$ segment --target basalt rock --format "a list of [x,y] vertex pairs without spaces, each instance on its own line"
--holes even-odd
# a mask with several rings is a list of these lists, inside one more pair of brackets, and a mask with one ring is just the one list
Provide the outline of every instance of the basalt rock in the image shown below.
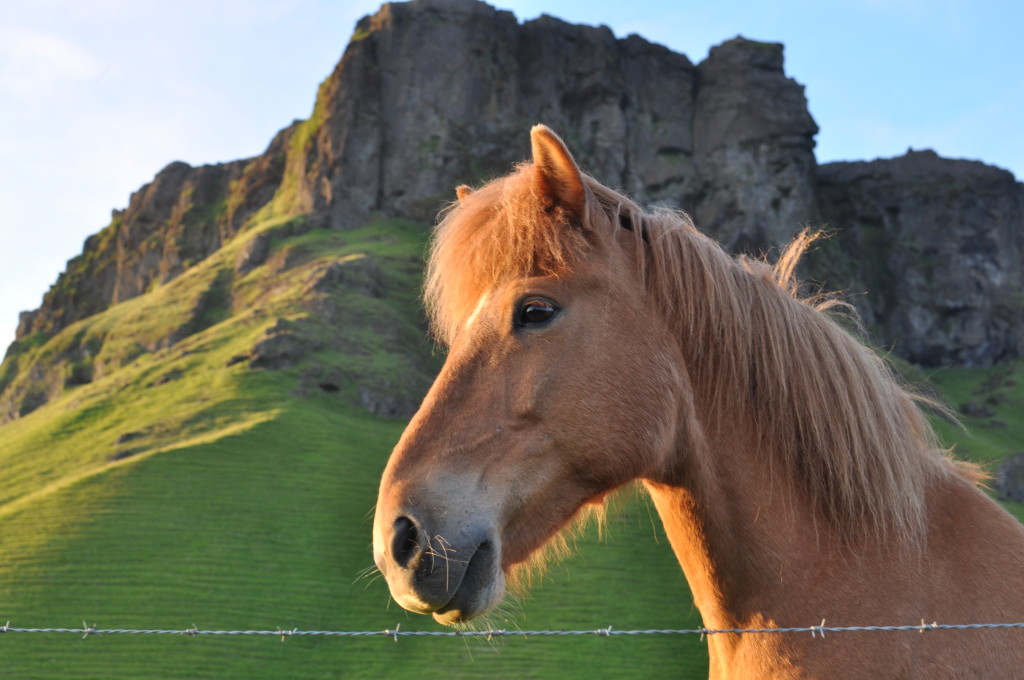
[[541,120],[562,134],[584,168],[604,183],[620,188],[641,201],[694,211],[699,221],[727,245],[757,251],[786,240],[808,219],[813,205],[814,135],[818,129],[809,115],[802,87],[783,74],[782,45],[735,38],[712,50],[709,58],[696,69],[688,58],[634,35],[618,40],[607,27],[572,25],[546,15],[519,25],[513,15],[472,0],[419,0],[386,5],[376,14],[361,20],[340,64],[321,90],[322,121],[308,153],[290,160],[289,170],[300,179],[297,204],[327,215],[334,226],[351,226],[380,211],[430,223],[458,183],[476,184],[503,173],[526,155],[526,129]]
[[1001,463],[994,476],[994,487],[999,498],[1020,503],[1024,501],[1024,452],[1019,452],[1006,457]]
[[324,118],[310,151],[294,169],[302,179],[300,204],[329,215],[332,225],[360,224],[372,212],[381,211],[430,223],[459,183],[477,184],[505,172],[525,155],[528,127],[541,120],[563,133],[583,164],[594,175],[650,199],[679,204],[682,186],[692,165],[692,120],[694,105],[694,67],[686,57],[633,36],[618,41],[608,28],[572,25],[547,16],[520,25],[512,14],[474,0],[420,0],[384,5],[379,12],[360,21],[340,63],[323,88]]
[[693,124],[698,188],[689,201],[695,220],[730,249],[757,253],[786,241],[813,215],[815,162],[813,137],[819,131],[808,111],[803,87],[784,75],[782,44],[763,43],[737,38],[711,49],[708,59],[699,65],[695,116]]
[[977,162],[941,158],[931,151],[913,151],[894,159],[822,165],[818,173],[818,198],[823,219],[836,230],[841,252],[832,254],[843,265],[829,277],[835,284],[854,292],[867,292],[852,297],[865,321],[900,356],[925,366],[944,365],[985,366],[1024,355],[1024,187],[1009,172]]
[[286,146],[295,125],[279,133],[264,154],[254,159],[194,167],[182,162],[172,163],[159,172],[153,180],[131,195],[127,209],[113,211],[111,225],[85,240],[82,253],[69,261],[66,269],[46,294],[39,310],[21,315],[16,337],[20,339],[36,332],[52,334],[77,321],[144,292],[153,285],[169,281],[214,252],[239,231],[250,217],[272,198],[282,179]]

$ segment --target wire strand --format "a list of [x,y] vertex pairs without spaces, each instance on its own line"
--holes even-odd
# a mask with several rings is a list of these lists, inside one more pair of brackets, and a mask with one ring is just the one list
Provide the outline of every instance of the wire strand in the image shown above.
[[827,633],[872,632],[923,632],[939,630],[1024,629],[1024,622],[1004,623],[944,624],[925,623],[923,619],[920,624],[900,625],[847,626],[827,626],[823,620],[821,624],[804,627],[772,628],[686,629],[654,629],[616,630],[612,626],[590,630],[510,630],[504,629],[449,631],[401,631],[400,625],[393,629],[370,631],[344,631],[287,629],[265,630],[207,630],[194,627],[183,629],[148,629],[102,628],[84,623],[81,628],[24,628],[11,626],[9,621],[0,628],[0,634],[24,633],[29,634],[80,634],[85,638],[91,635],[160,635],[199,636],[260,636],[279,637],[283,640],[289,637],[388,637],[397,642],[399,637],[480,637],[491,639],[496,637],[577,636],[696,635],[702,637],[712,635],[744,635],[810,633],[814,637],[824,638]]

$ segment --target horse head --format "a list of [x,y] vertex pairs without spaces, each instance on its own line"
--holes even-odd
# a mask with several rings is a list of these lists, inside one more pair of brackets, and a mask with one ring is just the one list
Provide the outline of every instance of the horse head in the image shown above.
[[514,173],[475,190],[460,186],[459,197],[438,228],[428,266],[426,298],[438,336],[449,348],[446,364],[397,445],[383,474],[373,530],[375,560],[399,605],[449,624],[466,621],[494,607],[502,598],[507,580],[588,505],[601,504],[608,492],[639,476],[654,476],[674,448],[684,381],[678,373],[679,347],[646,293],[642,270],[644,235],[629,227],[627,213],[637,208],[624,199],[616,211],[595,197],[596,182],[582,174],[562,140],[540,124],[532,129],[533,159]]

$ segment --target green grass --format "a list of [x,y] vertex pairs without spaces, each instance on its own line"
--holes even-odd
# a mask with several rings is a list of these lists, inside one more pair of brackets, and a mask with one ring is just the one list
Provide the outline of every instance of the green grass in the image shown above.
[[[417,301],[424,230],[403,222],[381,222],[356,231],[316,230],[293,236],[289,218],[266,221],[174,281],[24,347],[21,362],[59,361],[70,348],[88,346],[95,375],[89,384],[67,387],[29,415],[0,426],[0,617],[17,627],[78,627],[84,619],[103,627],[148,628],[383,630],[389,628],[440,630],[432,619],[407,613],[392,603],[382,580],[364,576],[371,563],[370,520],[381,470],[405,423],[372,416],[352,406],[354,386],[405,380],[431,358]],[[706,676],[706,651],[698,638],[539,638],[506,640],[345,638],[199,638],[12,634],[0,637],[0,668],[11,678],[297,677],[483,677]],[[680,572],[651,509],[635,498],[612,510],[603,542],[591,531],[580,538],[578,555],[552,570],[513,615],[488,622],[508,629],[694,627],[700,624]],[[246,353],[280,320],[316,349],[281,371],[254,369],[233,358]],[[268,261],[243,276],[230,273],[245,240],[261,234],[271,237]],[[166,339],[195,317],[195,302],[213,289],[213,303],[190,334],[171,342]],[[337,376],[345,388],[329,394],[305,384],[315,375]],[[341,267],[342,283],[319,290],[316,282],[331,265]],[[352,329],[338,341],[336,328]]]
[[[943,442],[952,447],[955,456],[981,464],[989,473],[994,473],[1002,459],[1014,453],[1024,453],[1024,359],[1012,363],[981,369],[945,368],[932,371],[927,376],[929,383],[935,387],[958,413],[962,427],[940,418],[934,418],[933,423]],[[1003,507],[1024,523],[1024,503],[1002,502]],[[964,405],[972,414],[964,413]]]
[[[1010,454],[1024,451],[1024,361],[1020,360],[1012,363],[983,369],[944,368],[931,372],[928,379],[949,401],[959,412],[966,431],[942,420],[937,423],[937,428],[945,440],[956,444],[957,453],[969,459],[984,463],[995,463]],[[963,412],[963,406],[973,403],[973,416]]]
[[[274,418],[213,442],[165,452],[84,480],[6,517],[0,573],[0,616],[18,626],[76,626],[83,619],[108,627],[263,629],[289,628],[350,630],[441,629],[431,619],[406,613],[390,603],[384,583],[360,576],[370,564],[370,515],[381,469],[404,424],[339,409],[326,397],[290,401]],[[698,678],[704,671],[699,641],[674,638],[505,640],[494,643],[460,640],[315,639],[311,640],[110,637],[81,640],[72,636],[9,636],[0,640],[7,677],[421,677],[426,666],[456,677],[627,677],[641,668],[654,676],[676,675],[688,666]],[[610,538],[601,545],[589,534],[572,564],[556,569],[513,621],[495,621],[503,627],[676,627],[697,625],[680,572],[663,538],[659,538],[645,509],[633,503],[611,517]]]

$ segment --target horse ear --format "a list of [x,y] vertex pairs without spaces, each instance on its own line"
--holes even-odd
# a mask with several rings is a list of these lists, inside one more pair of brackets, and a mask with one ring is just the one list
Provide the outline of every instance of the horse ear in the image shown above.
[[554,202],[564,206],[577,216],[583,216],[585,204],[585,193],[582,175],[571,154],[563,142],[554,132],[544,125],[538,124],[531,129],[532,154],[534,164],[537,170],[536,181],[541,192]]
[[472,188],[467,185],[461,185],[456,188],[456,192],[457,196],[460,201],[464,199],[472,193]]

